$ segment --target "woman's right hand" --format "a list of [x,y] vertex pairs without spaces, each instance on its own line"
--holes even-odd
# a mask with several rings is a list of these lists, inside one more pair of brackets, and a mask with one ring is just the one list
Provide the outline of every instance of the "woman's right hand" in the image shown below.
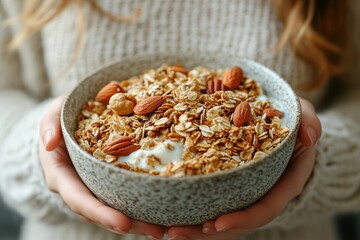
[[48,188],[52,191],[59,194],[67,205],[82,219],[90,223],[95,224],[110,231],[120,234],[125,234],[130,232],[147,236],[153,239],[159,239],[165,234],[165,228],[161,226],[156,225],[133,220],[129,218],[122,213],[104,204],[98,200],[84,184],[75,170],[70,160],[62,135],[60,124],[60,111],[65,97],[57,97],[51,104],[41,122],[40,129],[40,135],[42,142],[39,143],[39,149],[40,159]]

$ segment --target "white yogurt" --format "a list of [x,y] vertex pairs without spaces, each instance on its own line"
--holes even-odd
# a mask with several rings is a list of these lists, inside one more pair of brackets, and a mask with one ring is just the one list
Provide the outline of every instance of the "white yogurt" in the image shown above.
[[[134,152],[127,156],[119,158],[119,161],[129,164],[131,166],[140,168],[146,170],[155,170],[161,172],[165,170],[164,165],[171,162],[175,163],[176,162],[182,161],[181,157],[184,150],[183,144],[180,142],[176,142],[168,140],[163,141],[171,144],[174,148],[173,150],[169,150],[164,144],[160,143],[152,148],[144,150],[140,149]],[[161,163],[154,168],[147,163],[147,157],[149,157],[152,155],[160,159]]]

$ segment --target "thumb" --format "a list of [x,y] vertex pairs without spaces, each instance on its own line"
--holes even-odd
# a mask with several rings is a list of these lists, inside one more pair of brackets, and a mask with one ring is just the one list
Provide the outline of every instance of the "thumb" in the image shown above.
[[40,136],[44,146],[45,147],[47,151],[51,151],[55,149],[59,144],[62,138],[62,135],[60,123],[60,118],[61,108],[65,99],[65,96],[61,96],[56,98],[55,98],[49,107],[42,119],[40,125]]
[[301,122],[299,132],[299,137],[302,143],[305,147],[311,147],[317,142],[321,135],[322,131],[322,129],[320,121],[315,112],[315,110],[313,106],[309,101],[302,98],[300,98],[300,100],[302,111]]

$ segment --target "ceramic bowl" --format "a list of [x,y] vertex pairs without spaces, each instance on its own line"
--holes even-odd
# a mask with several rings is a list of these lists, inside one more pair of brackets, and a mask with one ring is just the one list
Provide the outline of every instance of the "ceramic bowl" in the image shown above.
[[[259,64],[239,57],[216,54],[169,53],[164,54],[141,56],[127,58],[101,69],[83,80],[68,97],[63,106],[61,118],[61,124],[64,137],[72,162],[81,178],[86,185],[101,201],[134,219],[167,226],[176,225],[188,225],[201,224],[224,214],[245,208],[260,198],[272,187],[282,174],[293,152],[300,121],[300,105],[297,97],[291,87],[274,72]],[[94,98],[99,90],[111,80],[121,81],[135,75],[141,74],[144,70],[158,67],[164,63],[174,64],[179,63],[190,69],[200,65],[212,68],[228,68],[235,65],[241,66],[246,74],[259,82],[262,86],[269,98],[282,103],[285,114],[284,119],[284,125],[290,129],[289,135],[277,148],[264,158],[260,159],[230,170],[203,175],[176,177],[151,176],[118,168],[99,160],[80,148],[74,138],[74,133],[77,127],[77,118],[83,105],[89,100]]]

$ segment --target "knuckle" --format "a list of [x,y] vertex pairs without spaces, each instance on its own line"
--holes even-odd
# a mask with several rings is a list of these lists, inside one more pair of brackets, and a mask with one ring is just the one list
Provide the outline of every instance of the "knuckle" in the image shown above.
[[57,172],[50,168],[45,168],[47,169],[43,169],[44,173],[44,175],[45,179],[44,179],[46,186],[51,192],[55,193],[59,193],[58,180]]
[[80,206],[66,196],[60,192],[60,194],[66,204],[72,211],[78,215],[83,215],[81,210]]
[[307,107],[313,110],[315,109],[313,104],[308,100],[303,98],[300,99],[301,104],[303,107]]
[[294,198],[300,196],[303,191],[304,187],[303,186],[299,186],[295,188],[294,191]]
[[300,196],[304,189],[304,186],[305,184],[301,182],[297,182],[295,181],[292,188],[293,189],[292,194],[292,198],[296,198],[296,197]]
[[82,215],[78,215],[80,219],[81,219],[86,222],[92,224],[96,224],[96,222],[95,222],[91,219]]
[[50,191],[54,193],[58,193],[58,192],[55,182],[56,182],[53,177],[52,177],[47,174],[45,174],[45,183],[47,187]]
[[75,213],[79,215],[80,215],[82,214],[78,206],[77,205],[65,200],[66,199],[64,199],[69,208]]

